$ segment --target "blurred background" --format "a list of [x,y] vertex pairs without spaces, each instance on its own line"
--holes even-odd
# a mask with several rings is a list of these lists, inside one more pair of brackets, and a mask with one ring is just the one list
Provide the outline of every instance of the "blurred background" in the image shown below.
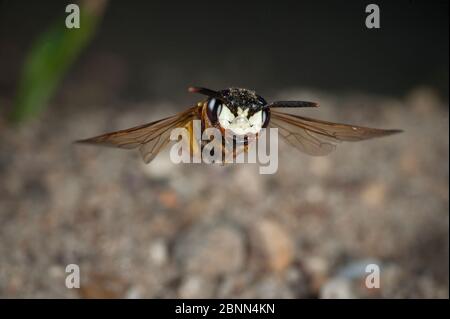
[[[449,298],[448,136],[448,1],[376,1],[381,11],[381,29],[366,29],[366,1],[196,1],[192,2],[87,0],[81,2],[81,29],[65,28],[67,1],[0,1],[0,298],[217,298]],[[202,98],[186,92],[191,85],[220,89],[235,86],[253,89],[268,100],[285,99],[317,101],[322,107],[298,113],[321,119],[376,127],[404,129],[403,134],[359,143],[342,143],[330,157],[309,157],[280,142],[279,170],[275,175],[259,175],[256,165],[174,165],[163,152],[150,165],[144,165],[137,152],[73,145],[71,141],[149,122],[183,110]],[[380,289],[365,289],[365,266],[375,262],[381,269]],[[65,268],[68,264],[79,264],[81,272],[81,289],[67,289]]]

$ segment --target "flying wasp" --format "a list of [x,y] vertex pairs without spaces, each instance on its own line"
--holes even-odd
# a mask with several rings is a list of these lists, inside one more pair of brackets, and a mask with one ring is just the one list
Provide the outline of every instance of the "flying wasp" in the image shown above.
[[[220,130],[223,134],[232,133],[234,146],[241,145],[246,152],[248,144],[257,139],[262,129],[269,128],[277,128],[280,136],[290,145],[307,154],[317,156],[326,155],[333,151],[338,143],[342,141],[358,141],[385,136],[401,132],[401,130],[389,129],[380,129],[329,122],[291,114],[280,112],[278,108],[293,108],[318,107],[318,103],[303,101],[276,101],[269,103],[253,91],[241,88],[230,88],[218,91],[197,87],[191,87],[188,92],[204,94],[207,98],[184,111],[175,115],[146,124],[78,141],[76,142],[109,146],[127,149],[140,149],[144,162],[149,163],[170,141],[170,135],[173,128],[186,128],[193,139],[193,120],[200,120],[202,132],[208,128],[215,128]],[[192,145],[192,152],[198,152],[202,150],[204,144]],[[227,144],[225,139],[221,142]],[[235,151],[232,156],[237,156]]]

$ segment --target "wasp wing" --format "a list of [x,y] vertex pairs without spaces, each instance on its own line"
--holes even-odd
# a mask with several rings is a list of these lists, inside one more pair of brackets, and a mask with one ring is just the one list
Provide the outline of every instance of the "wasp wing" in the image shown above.
[[179,127],[184,127],[191,121],[198,118],[198,108],[194,106],[185,111],[163,119],[139,126],[127,129],[109,133],[79,141],[75,141],[78,143],[84,143],[128,149],[138,148],[141,154],[145,163],[151,162],[161,149],[170,142],[170,136],[172,129]]
[[307,154],[318,156],[326,155],[333,151],[338,143],[342,141],[359,141],[393,134],[401,132],[401,130],[388,130],[371,128],[330,122],[304,117],[296,115],[279,112],[272,109],[271,112],[270,126],[278,129],[280,135],[292,146]]

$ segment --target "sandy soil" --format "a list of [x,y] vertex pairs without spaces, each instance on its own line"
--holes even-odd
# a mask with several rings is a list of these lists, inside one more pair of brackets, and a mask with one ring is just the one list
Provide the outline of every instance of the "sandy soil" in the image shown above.
[[[279,171],[273,175],[260,175],[255,165],[173,165],[165,152],[149,165],[142,164],[138,152],[71,145],[71,141],[104,132],[144,123],[181,110],[174,102],[151,101],[112,108],[101,102],[79,106],[75,94],[69,90],[59,99],[70,97],[69,106],[59,107],[57,99],[43,117],[19,128],[12,128],[1,119],[0,173],[0,297],[119,298],[215,297],[252,298],[378,297],[385,298],[448,298],[449,222],[448,155],[448,107],[430,90],[421,88],[400,99],[357,94],[337,96],[318,91],[298,89],[279,92],[278,97],[285,99],[307,99],[320,102],[322,108],[301,113],[323,119],[384,128],[400,128],[406,132],[395,136],[358,143],[343,143],[332,155],[325,157],[309,157],[280,142]],[[76,263],[81,268],[81,289],[68,289],[65,285],[65,266]],[[381,267],[380,289],[365,289],[365,266],[373,263]]]

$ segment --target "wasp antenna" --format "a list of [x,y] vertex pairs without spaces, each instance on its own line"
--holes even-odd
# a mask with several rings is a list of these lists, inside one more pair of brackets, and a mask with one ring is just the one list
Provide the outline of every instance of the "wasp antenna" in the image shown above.
[[291,108],[310,107],[319,107],[319,104],[315,102],[301,101],[275,101],[273,102],[268,104],[267,107],[272,108],[284,108],[282,107]]
[[215,91],[210,89],[199,87],[189,87],[188,90],[188,92],[193,93],[198,93],[211,97],[217,97],[218,93],[218,92]]

